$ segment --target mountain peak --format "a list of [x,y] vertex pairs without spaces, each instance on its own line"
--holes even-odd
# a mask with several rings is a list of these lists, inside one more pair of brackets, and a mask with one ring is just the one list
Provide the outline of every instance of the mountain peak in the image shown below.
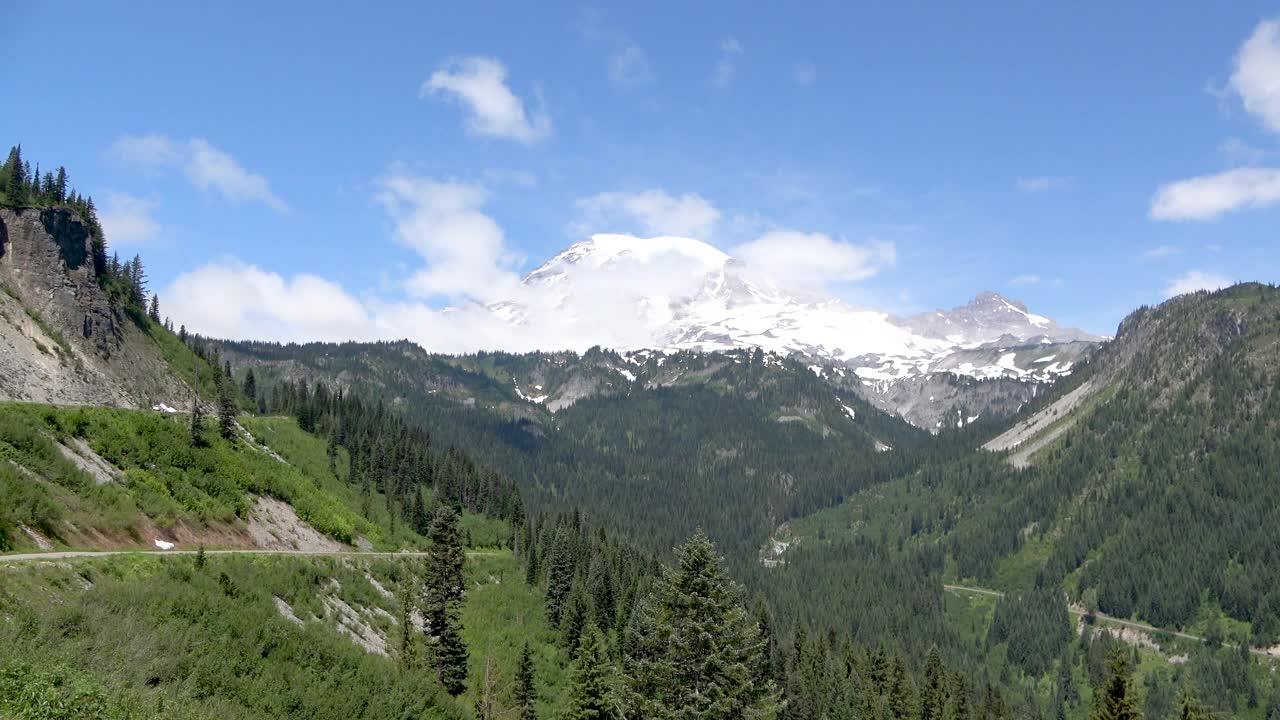
[[623,234],[595,234],[570,246],[547,261],[526,276],[525,283],[543,281],[563,274],[571,265],[595,269],[620,266],[632,263],[642,266],[669,260],[710,270],[722,269],[732,258],[708,243],[686,237],[664,236],[644,238]]
[[[1021,301],[1008,298],[994,291],[983,291],[976,294],[974,298],[964,307],[971,308],[986,308],[999,309],[1008,306],[1025,313],[1029,312],[1027,306]],[[955,308],[952,310],[957,310],[960,308]]]

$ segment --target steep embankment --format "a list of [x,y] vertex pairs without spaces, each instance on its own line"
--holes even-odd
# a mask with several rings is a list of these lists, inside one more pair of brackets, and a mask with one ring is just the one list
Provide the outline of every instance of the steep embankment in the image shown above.
[[191,392],[188,384],[169,362],[182,348],[157,336],[166,332],[142,315],[132,316],[118,303],[113,303],[100,283],[92,261],[91,230],[73,209],[57,208],[0,209],[0,399],[55,403],[147,407],[160,402],[173,407],[189,407]]

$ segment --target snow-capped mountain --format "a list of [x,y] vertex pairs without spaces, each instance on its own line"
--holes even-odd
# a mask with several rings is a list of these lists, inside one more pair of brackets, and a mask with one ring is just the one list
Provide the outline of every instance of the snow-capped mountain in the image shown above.
[[[566,327],[574,327],[585,342],[623,350],[648,349],[712,351],[754,347],[781,354],[805,356],[841,375],[854,374],[868,398],[920,425],[933,426],[939,407],[954,405],[965,392],[944,392],[936,386],[928,402],[907,404],[901,396],[904,388],[920,388],[942,375],[974,382],[1008,381],[1019,404],[1039,385],[1065,374],[1101,339],[1030,312],[1024,304],[987,291],[962,307],[900,318],[880,311],[854,307],[841,300],[788,291],[711,245],[692,239],[675,237],[639,238],[623,235],[595,235],[556,255],[523,278],[520,297],[489,304],[492,314],[515,327],[544,325],[548,313]],[[980,415],[991,403],[958,411],[965,419]]]

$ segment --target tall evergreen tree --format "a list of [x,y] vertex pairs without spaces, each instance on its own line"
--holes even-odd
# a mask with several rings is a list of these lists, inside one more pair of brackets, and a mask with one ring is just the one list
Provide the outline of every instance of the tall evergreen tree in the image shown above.
[[234,384],[223,375],[219,375],[217,382],[219,396],[218,411],[218,423],[220,435],[227,441],[235,437],[235,424],[236,406]]
[[1131,695],[1129,662],[1124,652],[1118,649],[1113,651],[1108,663],[1109,675],[1104,687],[1100,689],[1100,697],[1095,709],[1089,720],[1137,720],[1142,717],[1137,708],[1136,701]]
[[158,323],[161,321],[159,307],[158,294],[152,294],[148,312],[149,317],[154,321]]
[[943,715],[946,699],[945,672],[937,646],[932,646],[929,651],[924,669],[924,685],[921,695],[921,706],[919,716],[921,720],[943,720]]
[[529,644],[526,642],[522,651],[515,680],[514,697],[520,720],[537,720],[536,700],[537,694],[533,665]]
[[569,694],[569,705],[565,716],[565,720],[619,720],[623,717],[617,689],[616,671],[609,655],[605,637],[593,623],[586,627],[577,659],[572,664]]
[[243,388],[244,393],[252,403],[257,401],[257,385],[255,375],[251,367],[246,372]]
[[436,513],[429,532],[431,544],[427,554],[427,578],[423,604],[425,632],[432,641],[433,663],[438,676],[448,692],[456,696],[465,689],[468,652],[461,636],[461,624],[457,614],[457,607],[464,598],[465,590],[463,574],[465,555],[459,536],[457,515],[450,506],[442,506]]
[[700,531],[679,550],[676,568],[663,568],[652,593],[635,611],[624,648],[624,671],[627,678],[627,701],[630,713],[647,719],[700,718],[708,720],[773,719],[780,708],[780,699],[772,681],[756,682],[753,675],[761,660],[763,645],[760,631],[741,603],[741,591],[725,574],[711,541]]

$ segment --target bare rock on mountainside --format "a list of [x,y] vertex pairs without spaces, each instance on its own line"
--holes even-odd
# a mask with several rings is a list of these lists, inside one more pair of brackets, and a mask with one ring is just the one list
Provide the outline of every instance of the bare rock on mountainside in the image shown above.
[[158,402],[184,409],[189,403],[190,387],[173,373],[155,340],[112,303],[100,285],[92,261],[90,229],[74,211],[66,208],[30,209],[0,209],[0,399],[62,404],[87,404],[147,408]]

